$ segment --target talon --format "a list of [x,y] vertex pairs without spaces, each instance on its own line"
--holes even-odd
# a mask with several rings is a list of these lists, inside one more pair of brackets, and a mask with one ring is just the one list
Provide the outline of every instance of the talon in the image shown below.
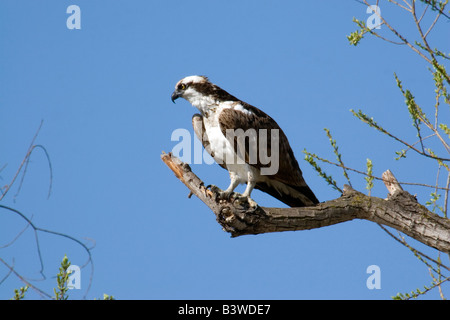
[[206,190],[210,190],[211,192],[216,194],[217,192],[218,194],[218,190],[220,190],[219,188],[214,185],[210,184],[206,186],[205,189]]
[[249,198],[246,196],[238,195],[240,196],[236,196],[235,199],[235,201],[243,202],[247,202]]
[[248,196],[240,195],[239,195],[235,197],[234,201],[237,201],[239,203],[247,203],[252,207],[256,207],[257,205],[255,201]]
[[208,192],[206,191],[210,190],[211,193],[215,194],[213,190],[212,189],[213,185],[210,184],[206,186],[205,189],[205,194],[209,196]]
[[224,200],[230,200],[230,199],[232,192],[228,192],[224,191],[225,192],[221,192],[221,198]]
[[213,193],[215,201],[220,200],[221,195],[222,193],[221,189],[214,185],[210,184],[205,187],[205,190],[209,190],[208,189]]
[[250,206],[251,207],[256,208],[258,206],[256,202],[252,199],[249,197],[247,198],[249,199],[247,199]]
[[218,193],[220,189],[221,188],[219,188],[216,186],[212,184],[210,184],[206,186],[205,189],[209,189],[213,192]]

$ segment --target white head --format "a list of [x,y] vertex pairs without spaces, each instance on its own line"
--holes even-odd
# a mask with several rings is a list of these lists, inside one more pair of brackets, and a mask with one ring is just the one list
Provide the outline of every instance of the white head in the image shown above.
[[204,92],[200,89],[206,84],[210,84],[210,83],[207,77],[193,75],[195,76],[189,76],[182,79],[175,85],[175,90],[172,95],[171,98],[173,102],[177,99],[181,97],[194,104],[195,101],[205,96]]
[[209,81],[209,79],[205,76],[199,76],[195,75],[193,76],[189,76],[182,79],[175,85],[175,90],[172,94],[171,98],[173,102],[180,97],[185,99],[201,111],[205,111],[210,107],[222,101],[237,101],[239,100],[219,87]]

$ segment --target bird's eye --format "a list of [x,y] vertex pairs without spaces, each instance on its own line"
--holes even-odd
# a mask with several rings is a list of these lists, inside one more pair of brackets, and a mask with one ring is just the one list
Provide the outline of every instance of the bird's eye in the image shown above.
[[179,85],[178,88],[180,90],[185,90],[186,88],[186,84],[183,83]]

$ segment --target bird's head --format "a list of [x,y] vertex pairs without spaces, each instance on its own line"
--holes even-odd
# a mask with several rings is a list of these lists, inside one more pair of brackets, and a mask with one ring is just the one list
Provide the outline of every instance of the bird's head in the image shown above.
[[175,103],[175,100],[181,97],[192,103],[196,100],[207,95],[213,85],[208,79],[207,77],[203,76],[189,76],[182,79],[175,85],[175,89],[171,96],[171,100]]
[[205,76],[189,76],[182,79],[175,85],[175,89],[171,97],[172,102],[179,98],[183,98],[202,111],[206,110],[216,103],[224,101],[237,101],[238,99],[228,93],[224,90],[209,81],[209,79]]

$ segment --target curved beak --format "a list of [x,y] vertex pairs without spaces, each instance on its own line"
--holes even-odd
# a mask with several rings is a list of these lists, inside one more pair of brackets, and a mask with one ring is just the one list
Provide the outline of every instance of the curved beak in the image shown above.
[[176,90],[176,91],[173,92],[171,96],[171,99],[174,104],[175,102],[175,100],[181,97],[181,93]]

